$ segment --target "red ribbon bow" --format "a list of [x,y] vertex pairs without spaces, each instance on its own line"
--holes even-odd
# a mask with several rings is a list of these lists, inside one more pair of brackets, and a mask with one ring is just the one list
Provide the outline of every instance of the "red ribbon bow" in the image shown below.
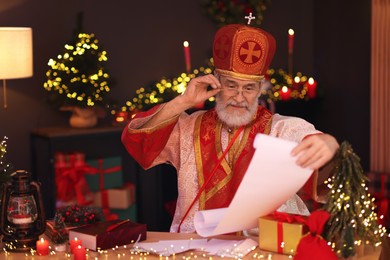
[[306,222],[306,218],[304,216],[295,214],[290,214],[288,213],[275,211],[271,216],[276,220],[278,221],[277,224],[277,237],[278,253],[281,254],[283,253],[283,249],[282,245],[283,241],[283,224],[284,222],[291,223],[300,223],[304,224]]
[[55,154],[55,170],[56,178],[55,178],[57,193],[57,198],[63,201],[69,201],[76,197],[77,205],[87,205],[91,203],[91,201],[86,199],[91,193],[85,180],[84,175],[89,168],[85,163],[84,154],[77,152],[69,154],[59,153]]
[[103,166],[103,159],[98,159],[98,168],[90,167],[88,174],[99,174],[99,190],[101,195],[101,199],[102,209],[106,221],[110,220],[114,220],[119,218],[117,214],[112,214],[109,208],[109,202],[108,191],[104,189],[104,174],[113,173],[121,170],[121,166],[120,165],[104,169]]

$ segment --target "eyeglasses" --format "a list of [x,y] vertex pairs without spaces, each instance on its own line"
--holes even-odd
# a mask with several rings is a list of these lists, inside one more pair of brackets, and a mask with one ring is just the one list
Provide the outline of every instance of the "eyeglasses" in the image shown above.
[[228,85],[226,85],[222,84],[222,88],[228,96],[236,96],[241,92],[243,96],[251,96],[257,94],[259,90],[259,88],[255,86],[249,85],[251,86],[245,86],[240,90],[238,86]]

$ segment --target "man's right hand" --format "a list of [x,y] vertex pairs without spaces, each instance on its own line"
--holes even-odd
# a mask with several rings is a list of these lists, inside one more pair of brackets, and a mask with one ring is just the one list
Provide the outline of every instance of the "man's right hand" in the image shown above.
[[152,117],[143,127],[150,128],[155,126],[167,120],[176,116],[200,103],[205,101],[211,97],[217,94],[221,89],[221,85],[218,79],[212,74],[208,74],[208,75],[196,77],[189,82],[185,91],[182,95],[178,96],[170,101],[164,104],[161,110]]
[[187,109],[192,107],[200,103],[205,101],[211,97],[217,94],[221,89],[221,85],[218,79],[212,74],[208,74],[208,75],[196,77],[189,82],[185,91],[180,97],[179,95],[180,102],[183,102],[188,105]]

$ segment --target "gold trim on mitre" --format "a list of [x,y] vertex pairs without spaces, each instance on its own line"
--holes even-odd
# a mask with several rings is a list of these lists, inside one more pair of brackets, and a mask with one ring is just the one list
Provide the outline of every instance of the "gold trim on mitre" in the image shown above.
[[264,79],[264,75],[254,75],[244,74],[232,71],[225,70],[219,69],[215,69],[215,72],[223,76],[227,76],[244,80],[250,80],[259,81],[263,79]]

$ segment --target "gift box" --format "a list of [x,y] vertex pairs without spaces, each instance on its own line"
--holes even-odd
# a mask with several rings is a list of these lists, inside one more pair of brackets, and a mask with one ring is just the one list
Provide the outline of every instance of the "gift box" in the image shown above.
[[136,204],[134,204],[132,205],[126,209],[110,209],[110,211],[111,213],[116,215],[119,219],[126,220],[124,219],[129,219],[133,221],[137,221],[137,208]]
[[66,205],[76,204],[81,205],[88,205],[92,203],[92,194],[90,190],[84,177],[85,173],[89,168],[85,161],[85,154],[77,151],[69,153],[56,152],[54,156],[55,181],[56,187],[56,200],[57,208]]
[[284,213],[274,213],[274,214],[262,217],[259,218],[259,248],[263,250],[275,252],[281,254],[295,255],[296,249],[299,242],[302,236],[307,232],[307,227],[303,224],[306,218],[303,216]]
[[97,207],[108,207],[111,209],[126,209],[135,202],[135,185],[132,183],[127,183],[121,188],[104,190],[93,193],[93,205]]
[[369,172],[366,174],[369,180],[367,183],[367,190],[375,199],[375,204],[377,208],[376,211],[379,217],[378,222],[387,228],[390,228],[390,214],[389,210],[390,206],[389,207],[390,201],[390,174],[385,173],[381,172]]
[[129,220],[124,221],[118,220],[100,222],[72,229],[69,232],[69,242],[76,238],[82,240],[82,245],[91,250],[95,251],[99,250],[103,250],[133,243],[136,241],[141,241],[146,239],[147,233],[146,234],[147,229],[146,224],[137,223]]
[[89,167],[85,175],[86,180],[91,191],[96,192],[103,190],[118,188],[122,187],[124,183],[123,179],[122,168],[122,162],[121,157],[118,157],[109,157],[100,159],[88,160],[86,162]]

